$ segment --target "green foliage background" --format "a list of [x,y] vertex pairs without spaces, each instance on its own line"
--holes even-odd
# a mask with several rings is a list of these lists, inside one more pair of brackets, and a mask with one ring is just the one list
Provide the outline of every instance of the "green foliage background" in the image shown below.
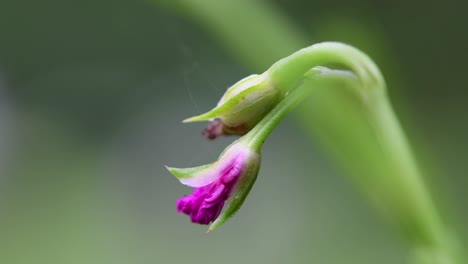
[[[197,165],[212,161],[232,138],[207,143],[199,136],[204,124],[181,125],[180,120],[210,109],[229,85],[249,74],[251,65],[261,72],[275,60],[254,61],[228,51],[219,35],[213,35],[190,19],[152,2],[115,0],[111,1],[1,0],[0,5],[0,263],[180,263],[187,261],[196,263],[402,263],[406,256],[405,242],[390,225],[371,209],[340,169],[325,156],[316,142],[310,142],[292,119],[286,119],[265,145],[263,162],[259,177],[246,203],[235,218],[216,232],[204,236],[205,227],[196,226],[175,212],[175,200],[190,191],[166,172],[163,165],[186,166]],[[284,1],[269,1],[273,10],[283,13],[284,21],[298,30],[290,33],[312,43],[328,40],[344,41],[360,48],[376,60],[386,77],[391,99],[439,202],[461,237],[468,237],[466,204],[467,172],[468,97],[465,79],[468,40],[465,2],[453,0],[442,3],[422,1]],[[235,20],[242,27],[243,14],[234,11],[225,19]],[[273,51],[283,43],[271,43],[264,52]],[[265,34],[274,34],[276,29],[271,27]]]

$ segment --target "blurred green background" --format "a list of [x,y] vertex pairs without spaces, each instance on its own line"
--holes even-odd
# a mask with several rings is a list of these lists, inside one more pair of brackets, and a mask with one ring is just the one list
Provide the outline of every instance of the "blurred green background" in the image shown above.
[[[327,263],[404,263],[407,252],[404,239],[374,211],[330,159],[304,133],[291,118],[287,118],[274,133],[263,149],[263,163],[258,180],[244,206],[230,222],[215,232],[205,235],[206,227],[190,224],[187,217],[178,215],[175,210],[175,199],[190,192],[166,171],[163,165],[194,166],[213,161],[233,137],[207,142],[199,134],[206,124],[182,125],[180,120],[211,109],[228,86],[252,72],[241,59],[224,48],[221,40],[190,19],[151,1],[1,0],[0,5],[0,263],[10,264],[37,263]],[[311,43],[329,40],[343,41],[361,48],[375,59],[387,79],[391,101],[402,122],[437,200],[461,237],[468,236],[466,203],[467,199],[468,91],[466,82],[468,35],[467,3],[460,1],[333,1],[277,0],[268,2]],[[241,20],[243,14],[233,14]]]

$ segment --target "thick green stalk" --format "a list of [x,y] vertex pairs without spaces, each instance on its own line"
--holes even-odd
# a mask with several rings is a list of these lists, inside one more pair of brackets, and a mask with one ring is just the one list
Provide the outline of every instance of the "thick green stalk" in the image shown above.
[[400,124],[386,96],[382,94],[376,94],[368,106],[368,119],[375,134],[384,159],[388,160],[387,174],[383,176],[380,185],[384,188],[379,188],[387,193],[382,197],[386,199],[386,205],[390,207],[400,227],[407,233],[413,244],[413,256],[418,263],[450,264],[463,263],[459,252],[458,243],[452,235],[451,231],[445,226],[424,182],[421,174]]

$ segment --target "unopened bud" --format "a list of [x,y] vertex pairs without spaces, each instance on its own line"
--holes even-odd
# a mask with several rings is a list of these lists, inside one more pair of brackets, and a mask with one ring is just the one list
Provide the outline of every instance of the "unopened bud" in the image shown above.
[[209,139],[214,139],[221,135],[243,135],[247,133],[283,98],[283,93],[273,87],[269,80],[268,71],[260,75],[251,75],[241,80],[232,86],[227,90],[214,109],[204,114],[186,119],[184,122],[206,121],[207,119],[212,123],[203,131],[203,135]]

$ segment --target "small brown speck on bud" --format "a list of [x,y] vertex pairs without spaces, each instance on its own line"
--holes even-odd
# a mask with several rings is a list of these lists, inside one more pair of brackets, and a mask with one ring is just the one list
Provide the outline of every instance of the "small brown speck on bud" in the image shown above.
[[223,125],[221,121],[219,120],[215,120],[210,123],[207,128],[206,128],[202,131],[202,135],[208,139],[211,140],[213,140],[220,136],[224,134],[223,131]]
[[243,135],[247,133],[250,129],[244,124],[242,124],[238,126],[232,127],[226,125],[221,121],[223,120],[214,120],[209,124],[207,128],[206,128],[202,131],[202,135],[206,138],[210,140],[213,140],[220,136],[227,135]]

